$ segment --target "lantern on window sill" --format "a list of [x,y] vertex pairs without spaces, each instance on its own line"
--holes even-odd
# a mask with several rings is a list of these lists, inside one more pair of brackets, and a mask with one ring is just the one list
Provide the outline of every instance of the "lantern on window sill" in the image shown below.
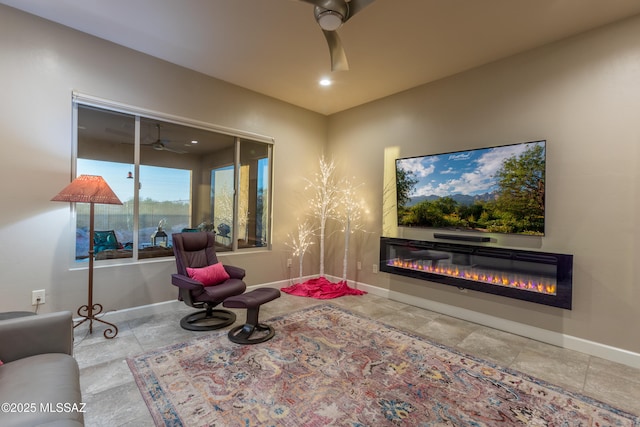
[[158,227],[158,228],[151,236],[151,240],[152,246],[156,246],[167,247],[168,245],[168,235],[163,231],[162,227]]

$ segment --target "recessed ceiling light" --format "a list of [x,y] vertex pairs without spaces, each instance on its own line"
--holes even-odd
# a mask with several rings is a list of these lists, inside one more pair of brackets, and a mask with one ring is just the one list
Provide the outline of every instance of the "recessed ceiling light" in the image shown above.
[[192,139],[191,144],[196,144],[199,142],[197,140],[193,140]]
[[324,78],[320,80],[319,83],[321,86],[330,86],[332,84],[331,80],[327,78]]

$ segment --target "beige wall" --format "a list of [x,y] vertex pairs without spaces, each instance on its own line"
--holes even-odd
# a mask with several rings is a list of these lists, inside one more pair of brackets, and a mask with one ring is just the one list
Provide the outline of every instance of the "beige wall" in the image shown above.
[[[640,171],[640,18],[636,18],[464,73],[332,116],[329,123],[329,152],[341,160],[343,169],[366,180],[371,206],[379,207],[371,213],[378,232],[382,227],[382,196],[385,183],[383,172],[395,158],[543,139],[547,139],[547,216],[545,237],[513,237],[493,235],[493,245],[574,254],[574,310],[568,311],[474,292],[462,293],[455,288],[382,273],[373,274],[370,266],[378,257],[378,245],[373,240],[358,256],[365,260],[360,280],[369,284],[498,317],[633,351],[640,352],[640,286],[638,279],[640,260]],[[432,231],[396,228],[385,223],[385,235],[429,240],[432,236]]]
[[[72,310],[85,302],[86,270],[70,270],[73,236],[68,207],[48,200],[68,183],[71,160],[71,90],[149,109],[276,138],[273,252],[225,255],[223,260],[247,268],[249,285],[287,279],[285,236],[307,208],[301,203],[302,179],[317,167],[318,156],[325,152],[335,159],[342,174],[365,184],[361,188],[371,212],[365,226],[368,232],[353,239],[350,262],[362,261],[364,269],[349,276],[365,283],[640,353],[640,288],[637,283],[640,199],[638,194],[640,81],[640,18],[611,26],[365,105],[327,118],[47,22],[0,5],[0,78],[2,82],[0,188],[3,201],[0,216],[0,267],[2,272],[0,310],[30,310],[31,289],[47,289],[47,303],[41,311]],[[371,271],[378,258],[378,239],[382,232],[384,174],[393,158],[527,141],[547,139],[547,235],[543,238],[495,236],[495,245],[574,254],[574,310],[567,311],[475,292],[461,293],[453,288]],[[175,269],[172,259],[96,269],[96,298],[108,311],[173,299],[176,293],[168,278]],[[327,274],[340,275],[342,269],[341,242],[331,241],[327,263]],[[384,235],[430,239],[432,232],[399,230],[386,223]],[[317,254],[308,257],[307,273],[316,271]]]
[[[220,255],[224,261],[246,268],[248,285],[287,279],[285,237],[292,229],[300,203],[294,195],[304,184],[301,177],[314,168],[326,145],[326,117],[287,104],[48,22],[0,5],[0,80],[2,84],[0,108],[0,148],[0,192],[3,201],[0,216],[0,291],[0,311],[31,310],[31,290],[46,289],[46,303],[40,310],[46,312],[64,309],[74,310],[86,301],[87,269],[72,270],[74,231],[69,219],[70,205],[49,200],[70,181],[72,142],[72,91],[156,111],[275,138],[274,157],[274,220],[273,251],[236,255]],[[173,259],[121,266],[101,267],[95,270],[95,299],[109,311],[175,299],[177,289],[170,284],[170,274],[176,271]]]

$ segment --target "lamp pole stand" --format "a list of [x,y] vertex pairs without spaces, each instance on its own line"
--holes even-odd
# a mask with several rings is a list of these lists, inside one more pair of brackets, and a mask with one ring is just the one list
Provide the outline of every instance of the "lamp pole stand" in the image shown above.
[[116,325],[96,317],[99,314],[103,311],[103,306],[98,303],[93,303],[93,281],[94,259],[94,203],[90,202],[90,221],[89,244],[89,258],[88,281],[88,303],[78,308],[77,314],[83,319],[74,325],[74,328],[82,324],[87,321],[89,321],[89,333],[92,333],[93,327],[93,320],[111,326],[104,331],[104,337],[108,339],[114,338],[118,334],[118,329]]

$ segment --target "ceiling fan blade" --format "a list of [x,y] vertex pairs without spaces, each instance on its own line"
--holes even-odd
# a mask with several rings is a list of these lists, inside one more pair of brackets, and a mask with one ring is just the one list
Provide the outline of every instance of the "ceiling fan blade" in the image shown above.
[[169,148],[165,146],[163,149],[163,151],[166,151],[171,152],[177,154],[184,154],[188,152],[184,151],[175,149]]
[[347,3],[348,5],[349,11],[348,16],[344,19],[345,23],[348,20],[363,9],[375,1],[376,0],[351,0]]
[[171,152],[177,154],[186,154],[187,152],[188,151],[179,150],[168,147],[165,143],[159,140],[151,144],[143,145],[143,147],[148,147],[153,149],[157,151],[166,151]]
[[336,31],[329,31],[323,30],[323,32],[328,44],[331,58],[331,71],[348,71],[349,69],[348,62],[340,39]]

